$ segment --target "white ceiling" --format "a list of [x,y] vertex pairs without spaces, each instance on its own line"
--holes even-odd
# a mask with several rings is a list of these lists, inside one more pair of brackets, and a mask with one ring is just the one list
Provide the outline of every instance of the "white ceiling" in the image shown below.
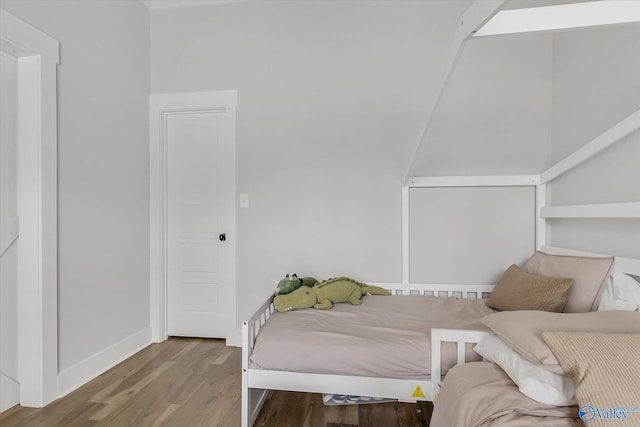
[[227,3],[233,3],[249,1],[251,0],[140,0],[145,6],[151,10],[169,8],[183,7],[196,6],[216,4]]

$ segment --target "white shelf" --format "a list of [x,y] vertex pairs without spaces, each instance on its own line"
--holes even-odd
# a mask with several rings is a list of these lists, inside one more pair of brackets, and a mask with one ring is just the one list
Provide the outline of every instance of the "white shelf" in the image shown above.
[[589,205],[555,206],[542,208],[539,215],[543,218],[640,218],[640,202],[631,202],[629,203],[593,204]]
[[407,186],[411,188],[432,187],[468,187],[499,186],[534,186],[539,184],[539,175],[505,175],[503,176],[448,176],[426,177],[409,177],[407,181]]

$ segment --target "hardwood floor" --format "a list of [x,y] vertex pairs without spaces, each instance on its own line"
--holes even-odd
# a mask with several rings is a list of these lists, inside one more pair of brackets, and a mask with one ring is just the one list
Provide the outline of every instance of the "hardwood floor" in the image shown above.
[[[235,427],[240,425],[241,348],[225,347],[223,340],[187,338],[172,338],[162,343],[151,345],[70,394],[41,409],[15,407],[0,414],[0,427],[75,427],[106,426],[113,427],[144,426],[193,427],[206,426]],[[319,394],[271,392],[254,426],[332,426],[372,426],[428,426],[432,409],[431,404],[425,402],[417,404],[393,403],[325,407]]]
[[429,427],[433,405],[429,402],[420,402],[416,404],[402,403],[383,403],[356,405],[324,406],[321,394],[274,391],[272,390],[253,427],[263,426],[312,427],[383,427],[400,426],[405,427],[422,426]]

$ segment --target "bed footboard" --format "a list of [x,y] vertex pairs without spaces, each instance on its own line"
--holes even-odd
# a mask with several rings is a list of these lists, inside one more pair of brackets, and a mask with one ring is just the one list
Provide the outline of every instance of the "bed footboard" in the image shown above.
[[478,343],[483,336],[491,332],[485,331],[435,328],[431,330],[431,366],[432,394],[435,402],[439,391],[442,379],[441,371],[442,347],[442,342],[452,342],[456,344],[457,357],[456,358],[456,364],[463,364],[466,360],[465,355],[467,343]]
[[268,394],[269,389],[259,389],[249,388],[249,372],[250,356],[253,350],[256,338],[260,329],[275,310],[271,297],[269,297],[249,320],[242,322],[242,415],[242,419],[241,423],[242,427],[248,427],[252,426],[260,411]]

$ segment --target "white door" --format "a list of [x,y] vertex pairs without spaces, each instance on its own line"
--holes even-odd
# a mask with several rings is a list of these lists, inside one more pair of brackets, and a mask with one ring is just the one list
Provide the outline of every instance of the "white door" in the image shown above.
[[229,241],[235,238],[235,230],[230,228],[235,202],[235,180],[234,131],[235,121],[230,119],[230,113],[223,111],[202,111],[178,111],[166,115],[164,128],[167,152],[167,217],[168,335],[226,338],[235,312],[228,307],[234,300],[235,286],[229,281],[235,267]]
[[17,205],[17,59],[3,52],[0,55],[0,412],[5,410],[19,403],[17,309],[17,264],[18,228]]

